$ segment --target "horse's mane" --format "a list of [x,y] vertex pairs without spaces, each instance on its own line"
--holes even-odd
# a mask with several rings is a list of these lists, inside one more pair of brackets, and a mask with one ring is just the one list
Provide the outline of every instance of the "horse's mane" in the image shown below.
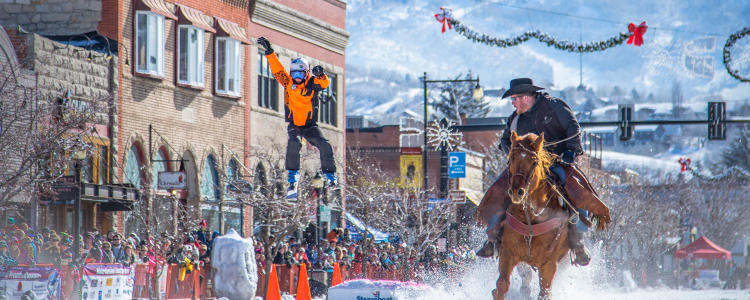
[[[539,137],[533,133],[529,133],[519,137],[518,143],[523,147],[536,153],[538,158],[538,165],[535,170],[537,178],[546,178],[550,167],[553,163],[555,158],[553,154],[547,151],[543,146],[540,151],[536,152],[533,145]],[[509,155],[510,157],[510,150]]]

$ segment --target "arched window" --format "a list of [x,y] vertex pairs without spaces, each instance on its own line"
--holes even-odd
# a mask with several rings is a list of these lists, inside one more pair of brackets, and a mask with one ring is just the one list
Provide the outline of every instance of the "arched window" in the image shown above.
[[[242,179],[239,172],[239,164],[235,159],[231,159],[228,163],[226,169],[226,177],[224,193],[225,204],[223,212],[224,216],[224,232],[226,233],[230,228],[235,230],[238,234],[243,235],[242,226],[243,222],[242,215],[241,206],[236,197],[233,196],[233,193],[242,193],[245,188],[245,184]],[[231,184],[233,191],[229,193],[228,189]]]
[[168,160],[168,156],[164,148],[160,148],[157,152],[153,162],[152,163],[152,186],[155,190],[158,186],[158,176],[159,172],[169,171],[168,165],[166,160]]
[[143,165],[143,161],[141,156],[141,152],[136,144],[132,144],[127,154],[125,166],[124,182],[129,183],[138,188],[142,188],[143,182],[142,173]]
[[[142,153],[136,143],[133,143],[129,149],[126,156],[124,175],[123,182],[130,184],[139,189],[143,188],[143,170],[144,166],[143,164]],[[133,210],[128,212],[125,216],[125,232],[141,233],[145,226],[145,217],[147,212],[147,208],[143,199],[135,203]]]
[[227,165],[226,170],[226,178],[224,190],[224,199],[228,201],[236,200],[232,193],[242,192],[239,190],[242,188],[239,174],[238,164],[235,159],[231,159]]
[[206,159],[204,163],[201,179],[201,192],[202,198],[206,201],[214,202],[220,200],[220,189],[219,180],[214,157],[210,154]]
[[201,194],[203,200],[201,204],[201,211],[202,219],[206,219],[209,231],[220,230],[220,212],[218,202],[220,200],[221,192],[219,182],[218,174],[214,157],[210,154],[204,162],[201,178],[200,188]]

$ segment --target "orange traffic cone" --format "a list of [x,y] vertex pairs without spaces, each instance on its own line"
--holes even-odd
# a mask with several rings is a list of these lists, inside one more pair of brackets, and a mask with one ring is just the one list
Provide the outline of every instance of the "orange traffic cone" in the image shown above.
[[277,276],[275,266],[271,263],[271,270],[269,276],[267,289],[265,299],[268,300],[281,300],[280,290]]
[[311,294],[307,274],[305,262],[300,264],[299,272],[297,290],[297,300],[311,300]]
[[334,265],[334,267],[332,277],[331,286],[335,286],[341,283],[342,283],[341,272],[340,274],[339,264],[336,262]]

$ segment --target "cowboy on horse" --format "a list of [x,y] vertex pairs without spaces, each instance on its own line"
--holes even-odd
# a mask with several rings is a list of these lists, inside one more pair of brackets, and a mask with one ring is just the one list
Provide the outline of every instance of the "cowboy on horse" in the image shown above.
[[[590,258],[584,247],[583,234],[591,224],[588,220],[590,214],[585,208],[589,207],[606,208],[586,178],[574,164],[577,156],[583,154],[581,142],[580,126],[569,106],[560,99],[552,97],[547,93],[539,92],[542,88],[534,85],[531,78],[518,78],[510,81],[510,88],[504,93],[502,98],[512,97],[512,105],[517,109],[509,117],[499,146],[507,155],[511,147],[511,133],[515,132],[516,136],[522,136],[531,133],[545,137],[544,149],[557,157],[548,169],[551,178],[568,204],[567,210],[579,216],[579,221],[568,225],[568,234],[569,246],[575,255],[574,264],[584,266],[589,263]],[[500,246],[506,217],[506,210],[512,201],[508,193],[511,177],[506,168],[485,195],[477,212],[478,219],[487,225],[488,240],[476,254],[482,257],[491,257]],[[603,228],[609,220],[607,208],[606,222],[597,222],[599,227]]]

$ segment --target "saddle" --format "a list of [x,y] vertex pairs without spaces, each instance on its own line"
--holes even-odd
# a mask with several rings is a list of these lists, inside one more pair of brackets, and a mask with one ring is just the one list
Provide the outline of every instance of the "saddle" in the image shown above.
[[[598,230],[603,230],[607,228],[611,220],[609,209],[601,200],[598,194],[591,184],[586,176],[574,165],[564,166],[566,174],[565,196],[575,208],[586,210],[589,212],[589,219],[582,221],[588,226],[595,225]],[[475,214],[476,219],[482,224],[487,225],[492,217],[504,213],[511,201],[507,192],[509,188],[510,178],[506,169],[501,174],[495,182],[486,192]]]

